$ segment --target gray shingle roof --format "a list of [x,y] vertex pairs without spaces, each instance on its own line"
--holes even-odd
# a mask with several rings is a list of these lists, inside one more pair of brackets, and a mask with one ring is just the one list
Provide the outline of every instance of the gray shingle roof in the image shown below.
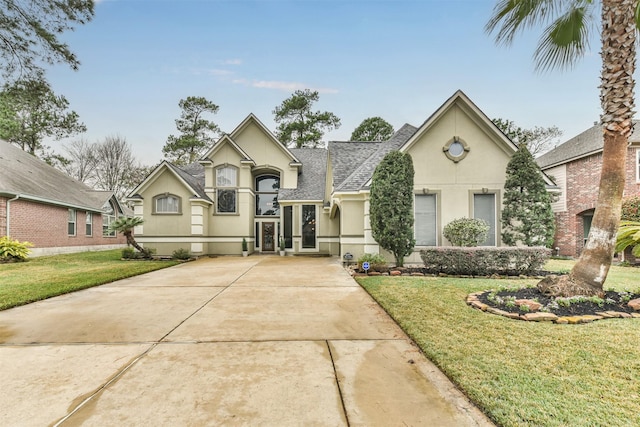
[[280,188],[278,196],[278,200],[324,200],[325,192],[327,161],[327,150],[318,148],[302,148],[298,149],[289,149],[294,156],[303,164],[302,171],[298,177],[298,187],[295,189]]
[[406,123],[387,142],[329,142],[329,148],[331,157],[334,181],[334,191],[357,191],[365,187],[367,183],[371,178],[376,167],[389,151],[400,149],[415,133],[419,129]]
[[[602,126],[598,124],[590,128],[560,145],[536,159],[541,168],[544,169],[566,163],[570,161],[596,153],[602,150],[603,146],[603,137]],[[629,139],[631,143],[640,141],[640,121],[634,121],[634,129]]]
[[4,141],[0,141],[0,193],[13,196],[18,195],[27,198],[64,206],[85,209],[92,211],[101,212],[103,206],[114,194],[110,191],[96,191],[21,149]]
[[167,162],[168,166],[177,174],[197,193],[194,195],[203,200],[212,201],[204,191],[205,183],[205,177],[204,166],[197,162],[186,165],[181,168]]

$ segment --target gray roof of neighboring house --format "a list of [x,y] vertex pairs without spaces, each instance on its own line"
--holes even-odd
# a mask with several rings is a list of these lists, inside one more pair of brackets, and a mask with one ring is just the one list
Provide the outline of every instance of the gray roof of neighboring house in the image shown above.
[[[603,134],[601,125],[597,124],[546,153],[536,159],[541,168],[544,169],[566,163],[601,151],[603,147]],[[634,128],[629,140],[631,142],[636,142],[640,141],[640,121],[634,121]]]
[[32,155],[15,146],[4,141],[0,141],[0,193],[14,197],[18,195],[25,198],[42,202],[101,212],[104,204],[113,196],[113,192],[95,190],[69,176]]
[[419,129],[406,123],[386,142],[329,142],[334,181],[334,191],[357,191],[365,187],[367,183],[371,178],[376,167],[389,151],[400,149],[414,134]]
[[315,148],[301,148],[299,149],[290,149],[291,153],[303,164],[302,171],[298,177],[298,186],[294,189],[280,188],[278,196],[278,200],[324,200],[325,194],[326,173],[327,165],[327,150]]
[[212,200],[206,194],[204,190],[205,182],[205,177],[204,166],[197,162],[186,165],[181,168],[168,162],[167,163],[176,174],[177,174],[196,192],[195,196],[198,198],[210,201]]

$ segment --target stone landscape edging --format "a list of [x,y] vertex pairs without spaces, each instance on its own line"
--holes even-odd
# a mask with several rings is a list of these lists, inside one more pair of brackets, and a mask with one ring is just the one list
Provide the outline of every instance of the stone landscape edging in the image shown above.
[[541,322],[545,321],[560,324],[579,324],[590,323],[597,320],[612,318],[640,318],[640,313],[630,313],[614,311],[608,311],[598,312],[594,315],[558,316],[552,313],[544,312],[532,312],[521,314],[508,312],[488,305],[480,301],[478,296],[488,291],[480,291],[469,294],[466,299],[466,303],[473,308],[492,314],[498,315],[512,319],[519,320]]

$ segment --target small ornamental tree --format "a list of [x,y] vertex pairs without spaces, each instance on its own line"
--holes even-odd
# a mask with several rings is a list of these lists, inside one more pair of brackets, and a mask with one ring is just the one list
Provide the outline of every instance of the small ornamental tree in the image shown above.
[[505,244],[514,246],[519,244],[529,246],[541,246],[550,247],[553,242],[555,227],[555,221],[553,212],[551,208],[551,199],[541,172],[533,157],[524,145],[520,145],[519,149],[513,156],[507,165],[502,217],[502,239]]
[[381,247],[394,255],[397,266],[403,266],[404,257],[412,253],[415,243],[413,228],[414,219],[413,214],[413,189],[414,171],[412,159],[410,155],[395,150],[386,155],[374,171],[370,192],[370,220],[373,237]]

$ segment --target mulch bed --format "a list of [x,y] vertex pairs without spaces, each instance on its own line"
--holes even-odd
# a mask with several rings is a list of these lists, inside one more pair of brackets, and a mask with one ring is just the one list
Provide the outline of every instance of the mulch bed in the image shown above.
[[[524,288],[512,290],[502,290],[495,294],[503,299],[506,297],[514,297],[518,299],[536,300],[544,307],[549,307],[548,312],[561,316],[595,315],[597,312],[614,311],[628,313],[634,313],[635,311],[627,305],[627,301],[640,298],[640,294],[622,293],[611,291],[605,291],[605,302],[600,305],[593,302],[586,301],[582,302],[572,302],[567,306],[558,304],[558,308],[553,305],[549,306],[555,298],[547,296],[539,292],[537,288]],[[511,313],[523,313],[518,306],[509,306],[497,304],[488,297],[493,291],[488,291],[478,296],[478,299],[489,306]],[[624,297],[624,301],[620,300]]]

